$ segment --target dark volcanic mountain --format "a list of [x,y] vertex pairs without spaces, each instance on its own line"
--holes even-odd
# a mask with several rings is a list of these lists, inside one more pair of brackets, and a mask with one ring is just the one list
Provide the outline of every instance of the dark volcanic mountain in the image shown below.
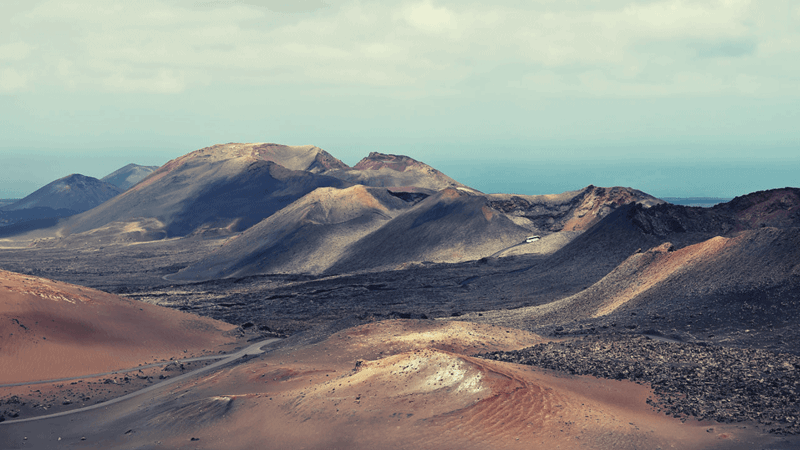
[[[508,312],[484,313],[488,317],[507,323],[514,322],[534,327],[570,321],[629,324],[635,328],[644,326],[667,333],[674,324],[695,324],[679,330],[690,334],[696,330],[712,336],[722,330],[755,327],[787,327],[800,320],[800,206],[800,189],[786,188],[749,194],[711,208],[698,208],[667,204],[647,208],[634,204],[622,206],[547,259],[546,263],[503,279],[507,289],[526,289],[532,303],[541,305]],[[572,295],[552,295],[552,287],[559,276],[563,285],[574,285]]]
[[209,279],[249,275],[259,273],[320,273],[336,262],[350,245],[391,220],[412,205],[383,189],[357,185],[345,189],[319,188],[228,241],[223,246],[200,261],[172,276],[173,279]]
[[77,174],[73,174],[50,183],[24,198],[0,209],[0,236],[8,236],[32,230],[54,226],[60,218],[68,217],[88,210],[119,194],[122,190],[113,185],[95,178]]
[[349,272],[358,270],[382,268],[389,269],[408,263],[429,261],[436,262],[453,262],[478,259],[524,241],[530,231],[516,224],[505,215],[489,207],[486,196],[476,194],[465,189],[448,188],[420,202],[414,207],[352,245],[339,261],[330,268],[329,272]]
[[163,230],[166,236],[184,236],[197,231],[213,229],[228,233],[244,230],[319,187],[346,187],[350,185],[338,179],[315,173],[329,166],[336,167],[338,161],[317,147],[290,147],[271,144],[224,144],[195,151],[167,163],[144,180],[112,201],[66,222],[62,230],[63,234],[82,233],[116,222],[137,223],[146,220]]
[[101,180],[112,184],[123,190],[126,190],[133,186],[153,172],[158,169],[158,166],[143,166],[131,163],[121,168],[102,178]]
[[[239,144],[231,143],[198,150],[171,161],[155,171],[114,201],[62,224],[52,234],[70,237],[58,245],[81,245],[82,241],[105,242],[126,242],[184,236],[197,232],[228,234],[244,230],[266,218],[319,187],[345,188],[354,184],[370,186],[391,186],[397,197],[412,203],[433,193],[441,187],[456,186],[462,189],[468,189],[435,169],[408,157],[373,153],[353,169],[323,150],[313,146],[287,146],[276,144]],[[112,180],[131,180],[127,173],[142,173],[143,169],[130,165],[108,176]],[[102,235],[86,236],[81,235],[93,230],[100,230]]]
[[52,182],[13,204],[4,207],[3,211],[11,211],[35,208],[67,209],[77,212],[86,211],[106,201],[122,192],[119,188],[104,181],[78,174],[73,174]]
[[[658,200],[641,192],[626,188],[601,188],[590,186],[582,190],[551,196],[524,196],[485,195],[464,187],[448,188],[429,196],[422,193],[392,192],[379,188],[357,186],[346,190],[318,189],[231,240],[199,262],[174,275],[175,279],[194,280],[267,273],[334,273],[397,268],[412,263],[469,261],[505,252],[530,253],[551,253],[620,205],[632,202],[656,204]],[[524,244],[526,237],[535,233],[543,235],[542,243]],[[571,232],[561,239],[549,237],[566,228]]]

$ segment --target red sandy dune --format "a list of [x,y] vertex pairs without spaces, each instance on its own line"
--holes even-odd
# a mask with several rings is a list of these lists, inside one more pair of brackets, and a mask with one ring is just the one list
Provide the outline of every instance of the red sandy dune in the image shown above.
[[153,448],[179,448],[194,444],[199,448],[239,449],[262,448],[351,449],[393,448],[410,449],[559,448],[563,449],[596,448],[632,449],[637,448],[747,448],[753,433],[734,426],[682,421],[655,413],[645,401],[653,393],[646,387],[627,382],[561,375],[532,368],[465,356],[476,351],[519,348],[541,342],[538,336],[512,329],[471,323],[396,320],[370,324],[339,332],[322,342],[308,346],[276,351],[263,357],[171,389],[175,395],[149,407],[146,415],[108,417],[97,425],[109,436],[118,436],[115,443],[90,437],[96,448],[122,448],[159,443]]
[[162,359],[182,358],[209,352],[215,353],[236,339],[229,333],[235,326],[157,306],[130,300],[92,289],[0,270],[0,384],[78,376],[132,367]]

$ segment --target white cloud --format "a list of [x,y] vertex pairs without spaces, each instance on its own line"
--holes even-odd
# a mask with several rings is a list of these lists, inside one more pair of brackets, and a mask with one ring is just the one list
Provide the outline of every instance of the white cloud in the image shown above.
[[327,86],[375,86],[413,90],[420,95],[456,94],[476,83],[497,90],[524,85],[523,80],[538,80],[528,92],[592,96],[659,96],[685,93],[698,94],[774,95],[778,91],[798,93],[800,33],[800,16],[786,13],[778,3],[723,0],[691,1],[670,0],[605,2],[601,5],[557,2],[494,4],[427,0],[386,4],[307,1],[292,10],[282,10],[275,1],[243,1],[145,0],[135,2],[88,0],[66,2],[46,1],[3,22],[16,42],[0,45],[0,61],[13,63],[11,69],[28,84],[91,90],[171,92],[218,83],[283,84]]
[[414,27],[429,32],[436,33],[446,31],[450,29],[456,28],[455,15],[445,7],[435,7],[429,0],[424,2],[410,5],[405,8],[402,15],[405,21]]
[[0,45],[0,61],[20,61],[26,59],[31,53],[34,47],[24,42],[16,42],[8,44]]
[[102,83],[105,89],[114,92],[143,92],[173,94],[182,92],[185,88],[184,78],[181,74],[166,70],[161,70],[154,74],[149,74],[143,77],[134,77],[128,74],[122,73],[113,74],[102,79]]
[[28,81],[26,76],[13,69],[7,68],[0,68],[0,94],[11,94],[25,91],[28,85]]

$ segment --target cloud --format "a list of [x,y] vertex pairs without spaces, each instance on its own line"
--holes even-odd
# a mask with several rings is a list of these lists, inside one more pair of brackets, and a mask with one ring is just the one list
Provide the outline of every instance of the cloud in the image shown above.
[[[266,85],[341,89],[381,88],[385,95],[458,95],[479,89],[499,95],[518,95],[521,89],[530,95],[631,96],[657,96],[691,94],[775,95],[775,91],[798,95],[800,16],[786,13],[779,3],[726,0],[685,1],[673,0],[586,2],[496,2],[403,1],[376,4],[357,1],[197,0],[145,0],[134,2],[95,0],[56,1],[49,0],[0,20],[17,41],[0,45],[0,59],[30,86],[127,92],[174,92],[223,84]],[[526,87],[526,80],[537,80],[537,85]]]
[[136,77],[121,72],[103,78],[102,83],[105,89],[112,92],[141,92],[173,94],[182,92],[185,88],[184,78],[181,74],[166,70],[161,70],[155,74],[148,74],[142,77]]
[[403,10],[402,17],[407,23],[416,28],[428,32],[436,33],[455,28],[455,16],[451,11],[444,7],[437,7],[432,5],[430,1],[409,5]]
[[20,61],[26,59],[31,53],[34,47],[24,42],[9,43],[11,44],[0,45],[0,62],[7,61]]
[[0,94],[11,94],[25,91],[28,85],[28,81],[26,76],[13,69],[7,68],[0,68]]

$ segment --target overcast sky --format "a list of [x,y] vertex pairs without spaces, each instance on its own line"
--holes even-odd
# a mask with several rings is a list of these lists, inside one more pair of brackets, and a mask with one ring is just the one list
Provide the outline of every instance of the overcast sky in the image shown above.
[[734,196],[761,189],[800,185],[800,7],[796,1],[568,1],[405,1],[391,2],[235,0],[38,1],[1,0],[0,13],[0,197],[21,197],[57,178],[75,172],[101,177],[129,162],[156,166],[195,149],[223,142],[269,142],[317,145],[351,165],[371,151],[405,154],[424,161],[467,184],[487,192],[552,193],[590,185],[628,185],[658,196]]

